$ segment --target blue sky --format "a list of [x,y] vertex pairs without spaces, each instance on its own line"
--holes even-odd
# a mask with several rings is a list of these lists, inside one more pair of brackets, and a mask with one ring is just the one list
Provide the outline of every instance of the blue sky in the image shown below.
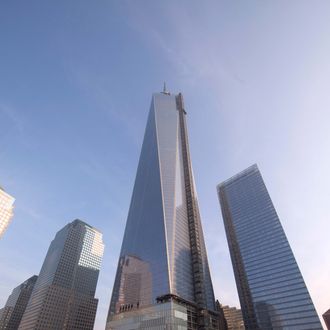
[[0,306],[4,305],[12,289],[33,274],[38,274],[50,242],[61,227],[76,218],[80,218],[103,231],[106,248],[96,296],[100,299],[95,330],[104,328],[117,262],[152,92],[160,91],[165,80],[171,92],[183,92],[187,110],[192,159],[216,296],[225,304],[239,305],[215,187],[221,181],[254,163],[258,163],[319,314],[330,308],[330,264],[328,259],[330,223],[329,167],[330,117],[330,2],[326,0],[229,1],[132,1],[58,1],[54,2],[32,0],[28,1],[1,1],[0,10],[0,184],[16,198],[14,219],[0,243]]

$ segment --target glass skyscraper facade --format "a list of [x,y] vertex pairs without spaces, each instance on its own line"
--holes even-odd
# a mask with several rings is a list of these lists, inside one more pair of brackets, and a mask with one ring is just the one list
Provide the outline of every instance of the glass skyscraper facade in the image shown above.
[[29,300],[33,289],[37,279],[37,275],[35,275],[25,281],[14,289],[8,299],[4,308],[0,312],[0,329],[13,330],[17,329],[21,321],[23,314],[24,313]]
[[47,329],[80,329],[89,330],[93,329],[98,300],[94,298],[99,272],[103,255],[104,245],[102,239],[102,234],[96,229],[82,221],[77,219],[67,225],[57,233],[49,248],[27,307],[20,324],[19,329],[38,329],[42,330]]
[[[193,329],[200,322],[199,329],[214,329],[208,323],[216,322],[215,302],[207,258],[190,159],[184,106],[181,94],[175,96],[165,92],[153,94],[130,206],[108,316],[107,329],[127,329],[124,324],[140,315],[142,321],[130,326],[129,329],[137,329],[148,315],[156,320],[154,326],[169,326],[168,329],[181,329],[182,317],[177,325],[171,317],[164,317],[171,314],[171,310],[179,308],[174,315],[181,315],[180,311],[185,305],[185,329],[189,328]],[[144,329],[155,329],[150,321]]]
[[2,237],[10,222],[13,216],[13,206],[15,199],[7,193],[0,187],[0,238]]
[[238,291],[246,329],[281,330],[323,329],[306,286],[277,214],[257,166],[253,165],[242,172],[222,183],[217,188],[230,252]]

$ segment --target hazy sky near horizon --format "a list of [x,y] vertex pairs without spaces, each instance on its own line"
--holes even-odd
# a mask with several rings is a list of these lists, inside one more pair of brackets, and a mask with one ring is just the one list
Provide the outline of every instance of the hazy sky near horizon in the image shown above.
[[258,163],[319,315],[330,308],[330,264],[328,256],[330,249],[330,151],[330,2],[326,0],[222,1],[161,1],[125,0],[92,2],[87,0],[50,2],[41,0],[19,1],[0,1],[0,185],[16,198],[14,219],[0,243],[0,309],[13,288],[32,275],[38,274],[50,243],[59,229],[77,217],[102,230],[106,247],[96,295],[100,300],[94,329],[104,329],[115,272],[152,93],[160,91],[164,80],[172,93],[183,92],[187,111],[191,153],[212,277],[216,296],[222,303],[238,306],[238,299],[216,192],[217,184],[254,163]]

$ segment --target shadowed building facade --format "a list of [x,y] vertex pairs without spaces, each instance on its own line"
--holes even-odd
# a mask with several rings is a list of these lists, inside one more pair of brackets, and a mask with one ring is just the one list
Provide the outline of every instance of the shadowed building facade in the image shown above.
[[57,233],[49,248],[44,262],[27,307],[22,319],[19,329],[93,329],[98,300],[94,298],[104,247],[102,239],[102,234],[96,229],[80,220],[74,220]]
[[129,211],[107,321],[107,329],[155,329],[159,327],[170,329],[218,329],[219,325],[205,246],[190,159],[186,123],[186,112],[184,108],[182,95],[170,95],[165,89],[163,93],[153,94]]
[[230,252],[245,325],[246,329],[279,330],[323,329],[306,286],[277,214],[257,166],[254,165],[217,186],[217,188]]
[[1,311],[0,320],[0,329],[13,330],[17,329],[21,321],[23,314],[24,313],[31,295],[33,289],[35,284],[38,277],[35,275],[25,281],[14,289],[8,299],[5,306]]

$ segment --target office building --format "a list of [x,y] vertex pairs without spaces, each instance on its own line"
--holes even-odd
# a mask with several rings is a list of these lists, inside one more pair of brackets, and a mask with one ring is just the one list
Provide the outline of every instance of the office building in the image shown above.
[[224,311],[221,304],[220,304],[219,300],[216,300],[215,304],[215,308],[218,313],[219,317],[219,329],[226,330],[228,330],[228,324],[225,317]]
[[219,329],[219,315],[216,311],[213,291],[204,241],[190,158],[186,122],[186,113],[181,94],[171,95],[164,89],[163,93],[153,94],[130,206],[108,315],[107,329],[156,329],[156,327],[170,329]]
[[227,305],[226,306],[222,306],[223,313],[227,323],[228,330],[245,330],[242,313],[240,309],[238,309],[235,307],[231,307]]
[[0,329],[13,330],[17,329],[21,321],[22,317],[27,305],[31,295],[33,289],[37,279],[37,275],[35,275],[25,281],[14,289],[8,299],[5,306],[1,311],[0,318]]
[[317,329],[322,329],[321,325],[310,296],[272,202],[257,166],[254,165],[217,186],[217,188],[231,257],[244,321],[246,329],[286,329],[290,330]]
[[49,248],[27,307],[20,324],[19,329],[38,329],[42,330],[47,329],[80,329],[82,330],[93,329],[98,300],[94,297],[103,254],[104,246],[102,239],[102,234],[96,229],[80,220],[74,220],[59,231],[56,235]]
[[0,240],[3,235],[13,217],[13,206],[15,199],[7,193],[0,187]]

